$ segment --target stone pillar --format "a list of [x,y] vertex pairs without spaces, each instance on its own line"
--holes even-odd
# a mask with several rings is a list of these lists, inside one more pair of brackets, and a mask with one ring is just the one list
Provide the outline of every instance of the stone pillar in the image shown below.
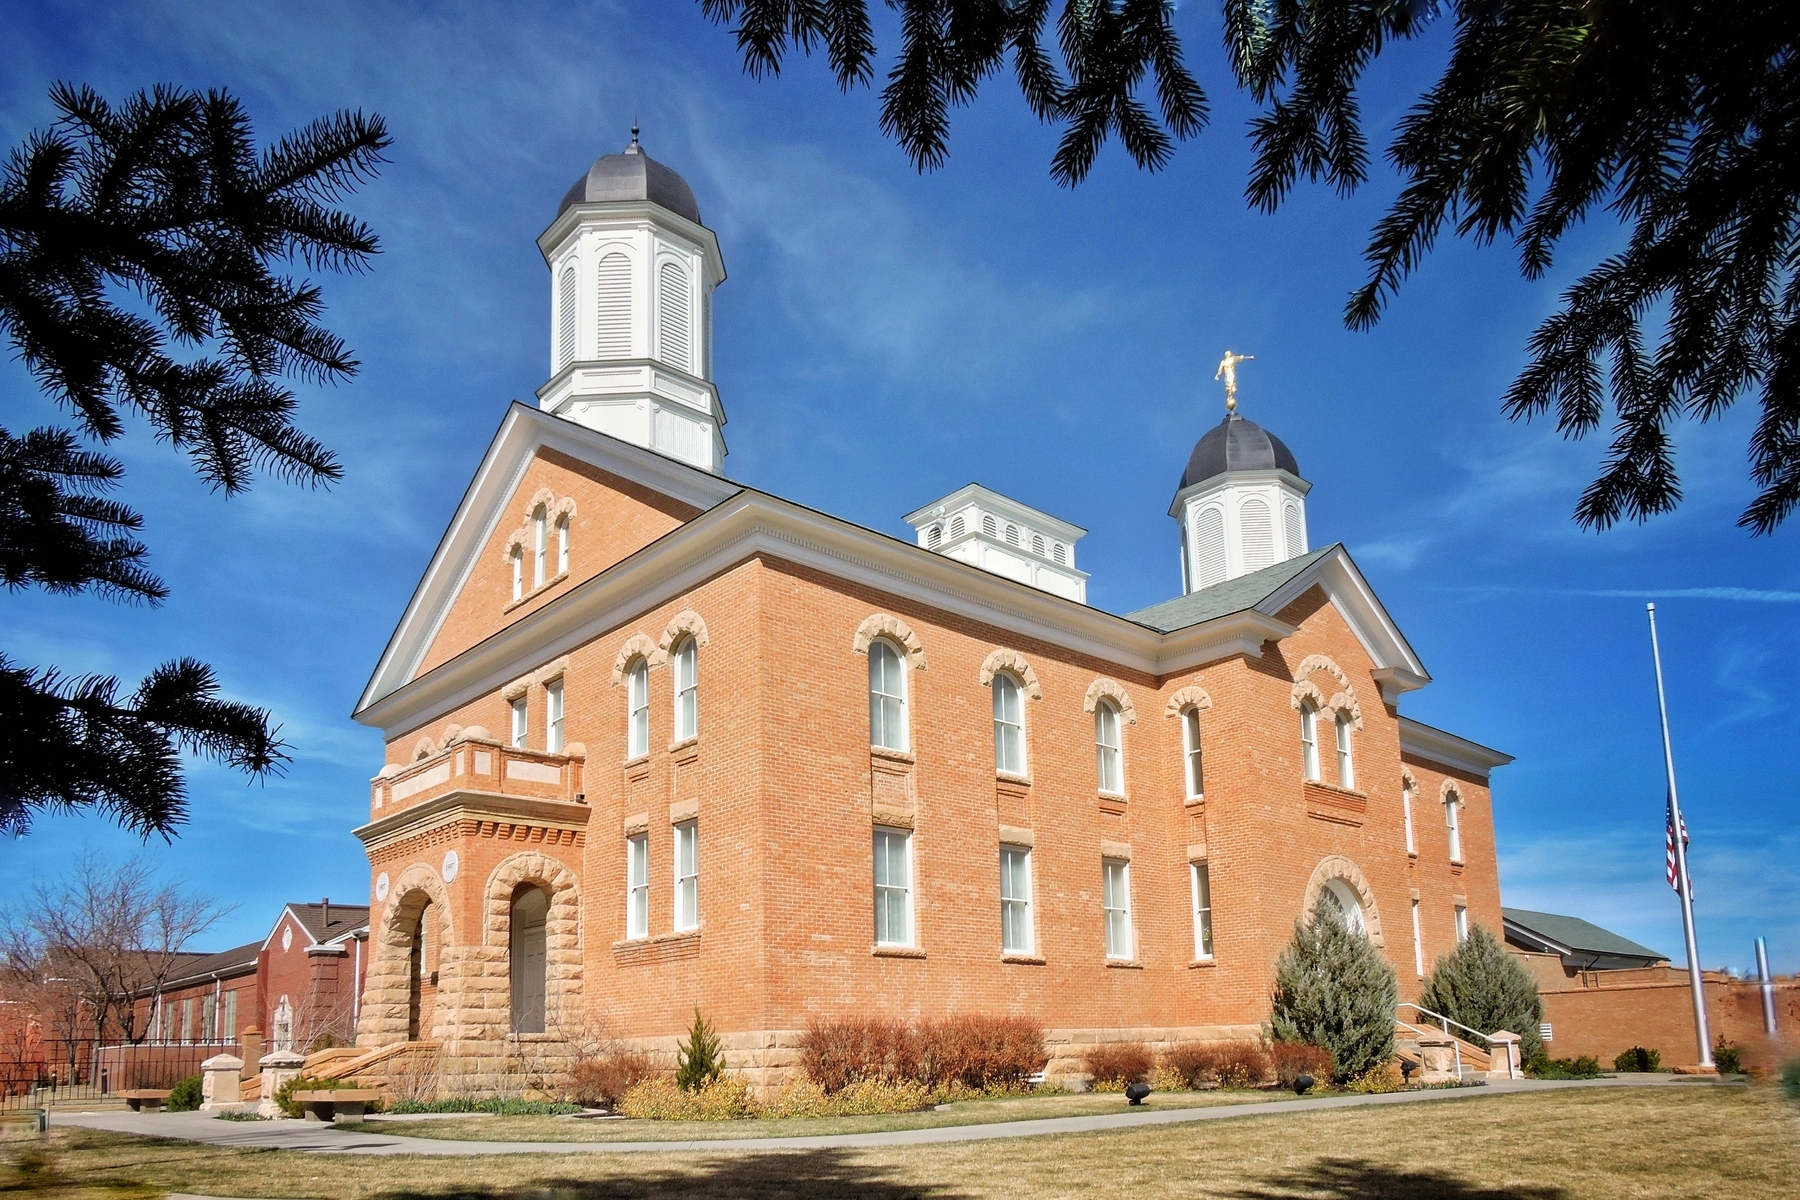
[[244,1064],[237,1056],[221,1054],[208,1059],[201,1064],[203,1100],[201,1111],[209,1111],[234,1108],[241,1102],[241,1076]]
[[243,1031],[239,1040],[239,1057],[243,1064],[243,1078],[249,1078],[260,1070],[260,1061],[263,1056],[263,1044],[261,1030],[255,1026],[250,1026]]
[[1423,1033],[1418,1037],[1421,1066],[1421,1082],[1426,1084],[1443,1082],[1457,1078],[1457,1067],[1458,1051],[1455,1040],[1447,1035]]
[[267,1118],[281,1117],[285,1115],[276,1103],[275,1097],[278,1090],[291,1080],[299,1076],[304,1066],[304,1056],[290,1051],[277,1050],[261,1058],[260,1102],[257,1111],[260,1116]]
[[1490,1068],[1486,1077],[1491,1081],[1519,1079],[1523,1077],[1520,1047],[1521,1039],[1517,1034],[1503,1030],[1487,1035],[1490,1046]]

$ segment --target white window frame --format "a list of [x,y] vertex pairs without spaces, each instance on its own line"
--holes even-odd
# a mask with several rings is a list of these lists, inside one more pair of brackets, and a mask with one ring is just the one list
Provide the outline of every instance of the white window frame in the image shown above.
[[699,928],[698,887],[699,865],[697,843],[697,821],[689,819],[672,825],[674,848],[674,930],[679,933]]
[[1453,790],[1446,794],[1444,802],[1446,817],[1450,861],[1454,864],[1462,864],[1464,860],[1459,818],[1460,796]]
[[512,599],[516,601],[523,597],[523,557],[522,550],[515,548],[510,556],[511,566],[511,585]]
[[1209,864],[1203,860],[1190,861],[1190,886],[1194,926],[1195,961],[1211,961],[1214,956],[1214,945]]
[[1003,843],[1000,848],[1002,949],[1004,954],[1029,955],[1034,954],[1035,940],[1032,908],[1031,847]]
[[1199,709],[1190,705],[1182,711],[1184,750],[1184,769],[1187,796],[1192,799],[1202,798],[1204,794],[1202,732]]
[[510,743],[513,748],[525,748],[528,734],[528,701],[526,696],[521,695],[510,702],[511,736]]
[[647,832],[640,832],[626,837],[627,861],[626,895],[627,903],[626,940],[643,939],[649,937],[649,907],[650,889]]
[[543,587],[547,578],[548,518],[546,508],[539,504],[532,514],[534,549],[533,554],[533,590]]
[[1023,776],[1027,770],[1024,722],[1024,691],[1022,683],[1009,672],[996,670],[992,678],[994,722],[995,764],[997,773]]
[[1098,790],[1104,794],[1119,796],[1124,795],[1122,752],[1122,716],[1116,703],[1103,697],[1095,705],[1095,735]]
[[[914,943],[913,845],[911,831],[894,827],[878,826],[873,828],[872,851],[873,923],[875,944],[879,946],[912,947]],[[897,912],[905,927],[897,931],[892,928],[892,919]],[[899,881],[894,878],[893,867],[897,861],[905,874]],[[898,857],[893,853],[897,844],[899,850]]]
[[1346,790],[1355,790],[1355,778],[1353,754],[1353,719],[1349,713],[1341,711],[1336,714],[1335,722],[1338,780],[1339,786]]
[[1466,906],[1456,905],[1453,910],[1457,941],[1460,943],[1468,939],[1469,933],[1467,910]]
[[569,569],[569,517],[565,514],[556,522],[557,542],[557,553],[558,575],[566,574]]
[[1413,818],[1413,787],[1409,784],[1404,784],[1402,791],[1404,832],[1405,836],[1405,848],[1408,855],[1413,857],[1417,855]]
[[565,744],[564,727],[564,684],[560,678],[549,682],[545,685],[546,703],[546,737],[545,748],[548,753],[561,753]]
[[650,748],[649,733],[649,712],[648,661],[644,656],[637,656],[626,672],[628,712],[627,759],[633,760],[648,754]]
[[677,743],[697,736],[698,721],[697,714],[697,640],[691,635],[686,635],[678,644],[672,657],[674,685],[674,738]]
[[873,747],[905,753],[909,748],[909,717],[907,701],[906,656],[894,644],[881,637],[871,641],[868,648],[870,727],[870,743]]
[[1106,957],[1110,960],[1130,961],[1134,956],[1134,946],[1131,913],[1130,865],[1129,859],[1103,858],[1102,898],[1105,921]]
[[1425,974],[1425,965],[1422,938],[1420,911],[1420,901],[1415,897],[1411,902],[1411,916],[1415,971],[1416,975],[1422,978]]
[[1318,782],[1320,778],[1319,759],[1317,740],[1317,710],[1310,698],[1301,702],[1300,716],[1301,728],[1301,740],[1303,759],[1303,778],[1311,782]]

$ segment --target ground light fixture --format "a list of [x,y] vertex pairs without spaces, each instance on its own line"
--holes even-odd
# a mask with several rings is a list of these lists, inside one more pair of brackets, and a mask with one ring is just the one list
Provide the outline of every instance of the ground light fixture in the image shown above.
[[1130,1105],[1135,1106],[1141,1105],[1145,1099],[1151,1094],[1152,1088],[1147,1084],[1140,1081],[1129,1084],[1126,1088],[1124,1093]]
[[1294,1081],[1292,1086],[1296,1095],[1304,1095],[1316,1082],[1310,1074],[1301,1074]]
[[1410,1060],[1405,1059],[1401,1059],[1399,1064],[1403,1079],[1403,1086],[1410,1086],[1410,1076],[1417,1067],[1415,1063]]

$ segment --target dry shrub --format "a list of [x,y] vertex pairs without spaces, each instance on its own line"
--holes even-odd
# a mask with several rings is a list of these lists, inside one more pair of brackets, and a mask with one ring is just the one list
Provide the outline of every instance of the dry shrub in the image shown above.
[[1277,1085],[1285,1088],[1292,1087],[1300,1075],[1308,1075],[1321,1084],[1329,1082],[1335,1078],[1336,1068],[1332,1054],[1324,1048],[1296,1042],[1271,1042],[1266,1047],[1266,1054],[1270,1062]]
[[747,1084],[742,1080],[723,1075],[694,1092],[683,1091],[670,1077],[658,1076],[640,1082],[629,1089],[617,1104],[617,1112],[628,1117],[659,1120],[730,1120],[753,1115]]
[[930,1105],[933,1098],[926,1089],[911,1080],[894,1083],[870,1079],[856,1081],[829,1095],[817,1084],[807,1079],[791,1079],[765,1100],[753,1102],[754,1116],[767,1119],[867,1115],[917,1111]]
[[613,1108],[636,1085],[659,1074],[651,1055],[645,1052],[614,1047],[594,1056],[578,1060],[571,1069],[570,1097],[581,1103]]
[[887,1017],[814,1019],[799,1040],[800,1063],[808,1079],[831,1095],[859,1082],[912,1083],[927,1089],[962,1090],[977,1094],[1022,1090],[1048,1060],[1042,1026],[1031,1018],[964,1015],[916,1025]]
[[860,1018],[852,1017],[827,1020],[814,1018],[798,1040],[800,1063],[808,1079],[832,1094],[859,1080],[893,1081],[917,1077],[917,1040],[910,1025],[902,1020],[878,1017]]
[[1403,1087],[1403,1077],[1398,1067],[1393,1061],[1373,1067],[1364,1073],[1349,1080],[1345,1085],[1345,1090],[1353,1093],[1374,1094],[1400,1092]]
[[1146,1080],[1155,1066],[1154,1057],[1147,1046],[1138,1042],[1112,1042],[1098,1044],[1088,1049],[1084,1056],[1085,1067],[1091,1078],[1090,1085],[1095,1091],[1122,1091],[1128,1083]]
[[1211,1084],[1229,1088],[1260,1087],[1270,1078],[1272,1071],[1269,1056],[1260,1045],[1249,1041],[1205,1044],[1187,1043],[1179,1044],[1165,1053],[1162,1065],[1179,1077],[1183,1085],[1189,1089]]

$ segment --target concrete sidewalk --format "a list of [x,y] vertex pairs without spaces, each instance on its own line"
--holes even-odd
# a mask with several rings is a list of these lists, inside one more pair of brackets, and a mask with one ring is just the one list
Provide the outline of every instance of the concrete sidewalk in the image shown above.
[[1156,1109],[1154,1097],[1143,1108],[1126,1108],[1122,1096],[1117,1113],[866,1133],[789,1137],[617,1142],[553,1142],[457,1141],[357,1132],[299,1120],[248,1122],[221,1121],[208,1113],[54,1113],[51,1124],[197,1142],[212,1146],[373,1155],[471,1156],[476,1155],[693,1152],[750,1152],[889,1147],[1086,1133],[1326,1109],[1473,1099],[1561,1089],[1652,1086],[1718,1086],[1717,1080],[1663,1075],[1628,1075],[1590,1081],[1523,1081],[1492,1083],[1480,1088],[1424,1090],[1381,1095],[1343,1095],[1198,1108]]

